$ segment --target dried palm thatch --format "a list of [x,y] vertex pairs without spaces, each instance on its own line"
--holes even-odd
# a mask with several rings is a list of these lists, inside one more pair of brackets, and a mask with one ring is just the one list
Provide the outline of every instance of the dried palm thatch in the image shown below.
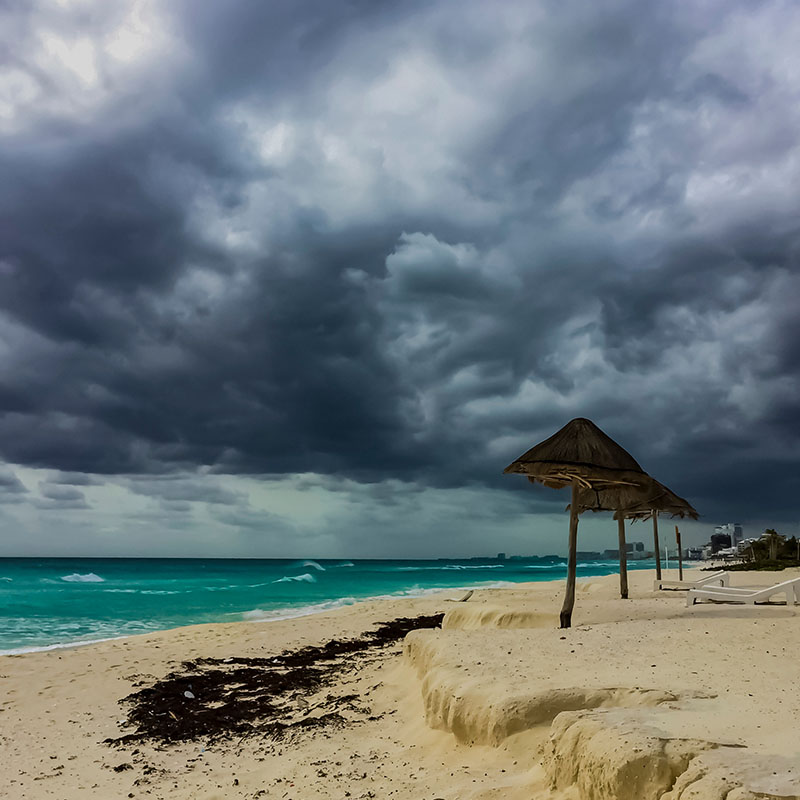
[[698,512],[687,501],[650,476],[646,476],[646,480],[638,486],[616,486],[608,488],[582,488],[578,494],[578,513],[588,510],[595,511],[615,511],[614,516],[618,521],[618,533],[620,554],[621,597],[627,598],[627,557],[625,549],[624,519],[638,520],[653,519],[653,535],[656,566],[656,577],[660,580],[662,576],[658,531],[658,513],[668,513],[674,517],[698,519]]
[[530,449],[505,468],[504,473],[524,474],[533,482],[539,482],[550,488],[562,488],[577,482],[579,488],[607,488],[618,486],[638,487],[646,473],[631,455],[588,419],[578,418],[571,421],[551,437]]
[[[568,571],[565,595],[560,617],[561,628],[570,628],[575,592],[578,516],[581,512],[580,492],[607,492],[606,501],[610,503],[623,490],[643,491],[650,478],[632,456],[588,419],[578,418],[571,421],[551,437],[530,449],[506,468],[504,474],[525,474],[531,482],[539,482],[550,488],[571,487]],[[621,591],[627,597],[627,581],[621,557]],[[624,518],[621,519],[621,550],[624,554]],[[620,505],[614,505],[611,510],[616,510]]]
[[618,486],[606,489],[584,488],[579,491],[578,502],[579,513],[587,510],[596,511],[615,511],[615,519],[619,514],[629,519],[647,519],[658,513],[668,513],[674,517],[698,519],[699,514],[690,503],[650,476],[646,476],[638,486]]
[[[674,517],[698,519],[699,514],[685,499],[677,495],[668,488],[653,479],[649,495],[642,502],[629,501],[627,505],[621,507],[620,511],[629,518],[644,520],[651,516],[653,524],[653,539],[657,581],[662,579],[661,557],[659,542],[658,519],[659,513],[667,513]],[[678,530],[676,525],[676,537],[678,537],[679,562],[680,564],[680,546]]]

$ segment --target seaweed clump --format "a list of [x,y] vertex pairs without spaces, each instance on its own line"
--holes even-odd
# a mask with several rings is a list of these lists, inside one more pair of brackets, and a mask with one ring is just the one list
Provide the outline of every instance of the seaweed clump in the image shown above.
[[355,639],[333,639],[320,646],[307,646],[270,657],[231,657],[223,659],[201,658],[184,662],[179,670],[170,673],[160,680],[123,698],[120,702],[128,708],[125,727],[134,727],[134,732],[104,741],[112,745],[124,745],[147,741],[169,744],[200,739],[215,740],[256,736],[277,740],[289,734],[320,728],[340,728],[354,721],[341,713],[346,710],[366,715],[370,712],[360,706],[358,695],[328,693],[309,702],[310,698],[339,682],[342,676],[415,629],[441,627],[442,614],[379,622],[377,629],[365,632]]

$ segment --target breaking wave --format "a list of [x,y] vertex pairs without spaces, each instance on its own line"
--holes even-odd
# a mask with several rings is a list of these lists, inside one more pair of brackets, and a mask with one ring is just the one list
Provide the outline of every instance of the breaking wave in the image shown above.
[[66,576],[61,576],[61,580],[67,582],[95,583],[104,582],[105,579],[94,573],[82,574],[74,573]]
[[293,582],[299,582],[316,583],[316,578],[312,575],[308,573],[306,573],[296,576],[285,576],[272,582],[274,583]]
[[358,602],[356,598],[349,597],[287,609],[266,610],[258,608],[241,613],[243,620],[265,622],[297,618],[335,609]]
[[397,567],[397,571],[428,571],[451,570],[462,570],[489,569],[504,568],[504,564],[473,565],[469,565],[447,564],[448,565],[426,566],[403,566]]

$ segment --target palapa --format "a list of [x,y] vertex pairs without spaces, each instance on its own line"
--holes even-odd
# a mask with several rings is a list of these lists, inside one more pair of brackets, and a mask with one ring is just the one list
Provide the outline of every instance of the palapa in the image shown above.
[[609,488],[613,486],[626,486],[639,487],[645,472],[632,456],[591,421],[584,418],[575,418],[552,436],[532,448],[518,458],[503,471],[507,474],[524,474],[533,482],[539,482],[550,488],[562,488],[575,482],[582,488]]
[[698,512],[683,498],[674,493],[667,487],[653,479],[653,486],[650,492],[650,496],[638,504],[630,502],[624,509],[626,517],[633,519],[646,519],[652,516],[654,549],[656,568],[656,579],[661,581],[662,575],[659,540],[658,523],[659,513],[667,513],[674,517],[687,518],[697,520],[699,516]]
[[[621,576],[627,572],[626,556],[622,551],[624,544],[624,519],[643,520],[652,517],[657,580],[662,578],[658,533],[658,513],[667,513],[675,517],[697,519],[699,514],[690,503],[652,477],[648,476],[639,486],[618,486],[606,489],[598,489],[584,488],[579,491],[578,505],[579,513],[587,510],[596,511],[615,511],[614,517],[618,522],[620,545],[620,556]],[[623,597],[627,596],[627,580],[621,579]]]
[[577,418],[568,423],[554,435],[527,451],[504,470],[506,474],[524,474],[532,482],[539,482],[550,488],[562,488],[570,484],[571,490],[568,568],[566,591],[560,617],[561,628],[570,628],[575,594],[578,516],[581,512],[580,490],[618,492],[625,487],[639,491],[651,479],[631,455],[592,422],[584,418]]
[[655,513],[668,513],[674,517],[698,519],[699,514],[689,502],[647,474],[638,486],[617,487],[613,490],[603,489],[582,489],[579,493],[578,503],[580,512],[588,510],[595,511],[614,511],[622,514],[629,519],[647,519]]

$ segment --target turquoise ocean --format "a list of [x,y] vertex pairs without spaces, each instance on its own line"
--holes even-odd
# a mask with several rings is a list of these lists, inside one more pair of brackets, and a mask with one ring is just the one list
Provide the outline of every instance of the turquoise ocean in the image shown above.
[[[566,562],[561,558],[552,556],[498,561],[493,559],[395,560],[107,559],[52,559],[30,558],[0,559],[0,655],[65,646],[200,623],[276,619],[313,613],[374,597],[423,595],[440,589],[502,586],[521,582],[560,579],[566,575]],[[578,563],[578,577],[596,576],[618,572],[617,561],[590,561]],[[651,561],[629,562],[629,569],[654,568]]]

